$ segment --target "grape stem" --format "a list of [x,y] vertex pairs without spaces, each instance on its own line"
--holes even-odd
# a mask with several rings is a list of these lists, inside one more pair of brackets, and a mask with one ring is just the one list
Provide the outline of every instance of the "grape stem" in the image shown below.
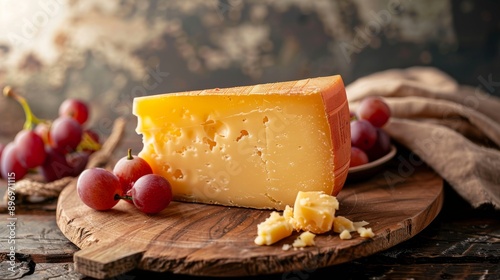
[[12,98],[18,102],[22,107],[24,111],[26,118],[24,125],[24,129],[31,129],[36,125],[45,121],[42,120],[37,118],[32,112],[28,103],[25,98],[21,96],[14,91],[12,87],[8,86],[4,86],[3,92],[4,96]]
[[128,200],[132,201],[133,200],[132,196],[128,196],[128,195],[121,196],[117,194],[115,194],[114,199],[117,200],[121,199]]
[[97,142],[86,132],[85,131],[82,137],[82,140],[79,145],[78,144],[77,150],[83,150],[87,149],[92,151],[96,151],[100,149],[101,148],[101,144]]
[[133,160],[134,159],[132,153],[132,149],[130,148],[128,149],[127,160]]

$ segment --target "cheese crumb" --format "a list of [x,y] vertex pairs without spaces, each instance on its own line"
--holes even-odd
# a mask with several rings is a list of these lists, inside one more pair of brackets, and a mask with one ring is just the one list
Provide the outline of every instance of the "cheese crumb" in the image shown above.
[[293,208],[289,206],[285,208],[284,216],[292,225],[296,231],[309,231],[316,234],[324,233],[330,231],[333,225],[333,221],[335,216],[335,211],[338,210],[339,204],[335,196],[326,195],[324,192],[314,191],[307,192],[299,191]]
[[284,218],[289,221],[293,218],[293,208],[287,205],[286,204],[283,214]]
[[346,218],[342,216],[337,216],[339,217],[335,217],[333,225],[333,231],[340,234],[340,239],[351,239],[352,237],[350,233],[356,231],[360,234],[361,237],[370,238],[374,237],[374,234],[371,228],[366,228],[364,227],[370,223],[363,221],[357,222],[353,222]]
[[289,244],[283,244],[282,249],[282,250],[287,251],[293,247]]
[[315,244],[314,237],[315,239],[315,234],[312,233],[308,231],[305,232],[304,232],[293,242],[292,246],[295,248],[297,248],[309,246],[314,246]]
[[361,221],[359,222],[353,222],[353,224],[356,229],[360,227],[363,227],[369,224],[369,223],[365,221]]
[[333,222],[333,231],[337,233],[341,233],[344,231],[346,231],[351,232],[356,230],[356,228],[353,222],[346,218],[342,216],[336,216]]
[[359,227],[357,230],[361,237],[368,238],[373,238],[374,236],[374,234],[371,228]]
[[343,230],[339,235],[339,236],[342,240],[351,239],[352,237],[349,231],[347,230]]
[[277,212],[273,211],[268,218],[257,226],[257,235],[258,235],[254,241],[257,245],[270,245],[278,241],[291,235],[293,230],[292,225],[282,216]]

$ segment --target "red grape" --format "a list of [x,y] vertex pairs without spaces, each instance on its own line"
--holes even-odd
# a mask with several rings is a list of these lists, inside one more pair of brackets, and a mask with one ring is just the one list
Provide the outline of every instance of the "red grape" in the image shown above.
[[40,167],[40,172],[44,177],[47,182],[51,182],[58,179],[69,176],[73,176],[73,169],[70,165],[66,159],[65,155],[62,154],[58,151],[50,147],[46,147],[46,152],[47,156],[44,162]]
[[353,167],[365,164],[369,162],[369,160],[367,154],[362,150],[356,147],[351,147],[351,156],[350,163],[349,167]]
[[87,105],[84,101],[77,99],[65,99],[61,104],[59,108],[59,116],[68,116],[73,118],[83,125],[87,120],[89,115],[89,110]]
[[45,146],[42,138],[32,130],[28,130],[24,129],[19,132],[16,136],[15,140],[15,144],[17,148],[17,152],[16,156],[18,160],[21,165],[28,169],[37,167],[42,164],[45,160],[46,154],[45,150]]
[[154,214],[159,212],[166,208],[170,203],[172,199],[172,189],[170,183],[162,176],[155,174],[149,174],[143,176],[136,181],[131,190],[131,195],[135,206],[141,211],[147,214]]
[[390,137],[383,129],[379,128],[377,128],[377,139],[374,145],[369,149],[365,151],[370,161],[373,161],[389,153],[389,152],[391,148],[391,141]]
[[0,161],[0,173],[3,178],[6,179],[9,177],[13,177],[14,174],[15,179],[18,180],[22,179],[27,173],[28,169],[22,166],[18,160],[16,155],[18,154],[18,148],[14,142],[10,142],[4,147]]
[[87,164],[89,160],[90,152],[84,151],[77,151],[79,152],[74,152],[66,155],[66,159],[68,164],[71,168],[72,169],[71,176],[77,176],[85,169]]
[[63,153],[71,152],[75,150],[78,145],[81,141],[83,133],[83,129],[81,125],[75,119],[68,117],[58,117],[53,123],[50,130],[50,135],[51,143],[52,147],[59,151]]
[[70,153],[65,155],[56,150],[52,148],[48,147],[46,150],[47,156],[45,161],[40,168],[40,172],[44,177],[47,182],[50,182],[65,177],[70,176],[74,177],[79,175],[85,168],[88,162],[89,158],[89,153],[83,151]]
[[117,177],[111,172],[102,168],[91,168],[83,171],[80,175],[77,181],[77,192],[81,200],[89,207],[96,210],[108,210],[115,206],[123,195],[121,185]]
[[137,156],[132,155],[131,149],[128,150],[128,155],[122,158],[116,163],[114,167],[113,172],[119,179],[121,183],[124,193],[128,192],[139,178],[145,175],[153,173],[152,169],[148,163],[143,159]]
[[376,141],[377,133],[376,128],[369,122],[365,120],[355,120],[350,123],[351,133],[351,142],[352,146],[357,147],[365,151],[370,149],[374,145]]
[[50,134],[49,136],[50,129],[50,125],[49,125],[46,123],[38,123],[34,129],[34,132],[41,137],[45,144],[49,144],[50,142]]
[[368,121],[376,127],[381,127],[386,124],[391,115],[390,109],[386,102],[380,97],[376,96],[369,96],[362,99],[358,107],[356,112],[359,119],[366,120]]

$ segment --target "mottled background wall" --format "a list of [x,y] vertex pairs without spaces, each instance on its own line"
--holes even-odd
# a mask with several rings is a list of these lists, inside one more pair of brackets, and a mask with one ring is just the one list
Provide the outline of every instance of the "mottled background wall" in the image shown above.
[[[314,1],[286,0],[224,1],[192,0],[161,1],[97,0],[41,0],[37,1],[1,0],[0,5],[0,85],[11,85],[19,89],[30,101],[36,114],[45,118],[53,118],[61,101],[67,97],[79,97],[90,102],[93,110],[92,125],[102,134],[108,134],[111,120],[117,116],[124,115],[130,118],[129,133],[134,134],[135,120],[131,115],[132,97],[158,93],[269,82],[335,74],[341,74],[347,84],[361,76],[388,68],[418,65],[431,65],[442,69],[462,83],[480,87],[500,96],[500,1],[451,0],[445,1],[388,0]],[[2,138],[11,135],[22,127],[23,115],[19,106],[2,98],[0,102],[0,116],[3,121],[0,127]]]

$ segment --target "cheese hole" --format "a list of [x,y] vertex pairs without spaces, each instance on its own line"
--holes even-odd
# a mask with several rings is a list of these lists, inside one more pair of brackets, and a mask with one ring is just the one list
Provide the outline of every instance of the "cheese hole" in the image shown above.
[[207,120],[206,122],[202,124],[204,130],[208,138],[213,139],[215,135],[215,128],[214,130],[215,121],[213,120]]
[[182,133],[180,129],[176,128],[171,128],[173,129],[169,129],[167,132],[168,135],[175,138],[181,137]]
[[203,142],[209,146],[210,151],[214,150],[213,149],[217,144],[217,142],[210,139],[206,137],[204,137],[203,140]]
[[180,115],[182,119],[186,119],[190,117],[190,111],[188,109],[184,108],[180,109],[179,110],[179,115]]
[[170,170],[170,166],[166,164],[162,166],[161,165],[161,170],[164,172],[169,172]]
[[221,192],[225,189],[223,188],[217,184],[213,185],[212,185],[208,187],[209,192],[213,193],[211,194],[216,194]]
[[180,149],[175,151],[176,153],[181,155],[184,156],[186,151],[187,151],[187,150],[186,146],[184,146]]
[[213,139],[214,139],[216,135],[220,137],[227,137],[229,130],[226,124],[222,123],[221,121],[207,120],[206,122],[202,124],[204,130],[208,138]]
[[267,116],[264,116],[263,120],[263,124],[266,124],[269,120]]
[[240,132],[240,136],[236,138],[237,143],[238,142],[244,137],[249,135],[248,131],[246,130],[241,130]]
[[184,175],[182,171],[180,169],[176,169],[173,173],[174,174],[172,174],[175,180],[180,180],[184,179]]

